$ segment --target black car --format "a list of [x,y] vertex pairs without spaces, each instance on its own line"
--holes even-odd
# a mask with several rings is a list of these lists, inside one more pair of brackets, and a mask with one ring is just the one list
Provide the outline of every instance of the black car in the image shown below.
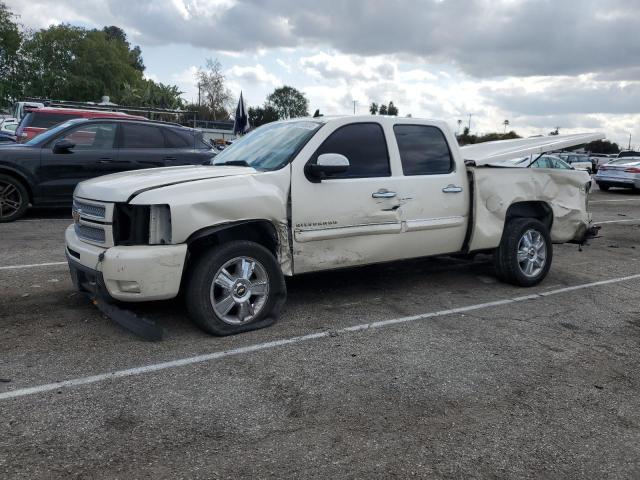
[[201,164],[208,164],[217,152],[202,136],[201,132],[175,124],[160,122],[117,119],[73,119],[46,131],[24,144],[0,144],[0,223],[16,220],[23,215],[30,204],[34,206],[67,206],[72,204],[72,195],[76,185],[83,180],[116,172],[155,167]]

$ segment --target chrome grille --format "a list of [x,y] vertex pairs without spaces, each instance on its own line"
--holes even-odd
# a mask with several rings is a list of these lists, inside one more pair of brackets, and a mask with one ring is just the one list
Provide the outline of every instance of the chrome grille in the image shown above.
[[90,204],[76,200],[74,200],[73,205],[73,211],[77,212],[82,216],[89,217],[95,219],[104,220],[106,216],[106,208],[103,206]]
[[83,224],[75,223],[75,231],[79,238],[94,242],[101,243],[105,243],[106,239],[106,234],[104,228],[95,226],[90,226]]

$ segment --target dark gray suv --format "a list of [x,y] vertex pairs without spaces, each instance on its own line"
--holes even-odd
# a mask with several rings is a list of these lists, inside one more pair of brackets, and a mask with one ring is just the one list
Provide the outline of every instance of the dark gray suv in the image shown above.
[[71,206],[73,192],[78,182],[91,178],[117,172],[138,169],[168,166],[209,164],[216,153],[211,144],[204,140],[200,131],[174,124],[160,122],[117,119],[73,119],[46,131],[26,143],[0,146],[0,223],[16,220],[23,215],[29,206]]

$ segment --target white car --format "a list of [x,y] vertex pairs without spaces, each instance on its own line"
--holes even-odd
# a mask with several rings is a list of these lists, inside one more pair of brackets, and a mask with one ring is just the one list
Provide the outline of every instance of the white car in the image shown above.
[[606,191],[613,187],[625,188],[639,190],[640,188],[640,157],[624,157],[600,166],[595,178],[595,180],[601,190]]
[[593,170],[593,165],[591,161],[588,156],[579,154],[572,154],[562,153],[557,155],[557,156],[576,169],[580,169],[585,170],[591,174]]
[[[551,266],[553,243],[582,242],[593,233],[587,201],[591,180],[587,172],[570,169],[491,168],[488,164],[510,158],[582,144],[605,137],[599,134],[582,134],[491,142],[461,147],[445,121],[376,116],[296,119],[267,124],[242,137],[216,156],[212,165],[160,168],[108,175],[79,183],[74,194],[73,223],[66,231],[66,253],[75,286],[93,297],[98,305],[174,298],[183,291],[190,316],[204,331],[224,336],[273,324],[286,298],[285,276],[412,258],[446,254],[484,252],[494,254],[497,274],[505,282],[528,287],[543,281]],[[133,318],[113,313],[111,317],[132,329]]]

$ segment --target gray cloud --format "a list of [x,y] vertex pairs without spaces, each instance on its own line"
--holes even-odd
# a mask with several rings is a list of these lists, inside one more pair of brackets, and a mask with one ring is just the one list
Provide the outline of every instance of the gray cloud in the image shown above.
[[[635,34],[638,0],[513,0],[506,2],[495,0],[334,0],[330,3],[307,0],[240,0],[227,9],[214,5],[205,9],[202,2],[185,2],[186,9],[193,14],[186,20],[172,3],[147,0],[107,0],[95,3],[95,11],[87,0],[55,0],[57,4],[96,24],[117,23],[131,32],[137,32],[137,41],[146,44],[186,43],[199,47],[231,51],[244,51],[262,48],[311,46],[327,46],[343,52],[364,55],[383,54],[406,55],[436,62],[452,63],[467,73],[478,77],[552,75],[615,71],[616,79],[637,78],[637,69],[628,70],[640,57],[640,42]],[[29,0],[31,10],[49,5],[48,0]],[[15,2],[18,10],[23,2]]]
[[601,113],[608,114],[637,114],[640,110],[640,83],[623,84],[617,83],[593,82],[586,84],[578,84],[568,81],[557,83],[541,92],[526,92],[520,89],[515,89],[507,91],[486,88],[482,90],[482,94],[491,99],[496,106],[518,114],[544,116],[544,115]]

